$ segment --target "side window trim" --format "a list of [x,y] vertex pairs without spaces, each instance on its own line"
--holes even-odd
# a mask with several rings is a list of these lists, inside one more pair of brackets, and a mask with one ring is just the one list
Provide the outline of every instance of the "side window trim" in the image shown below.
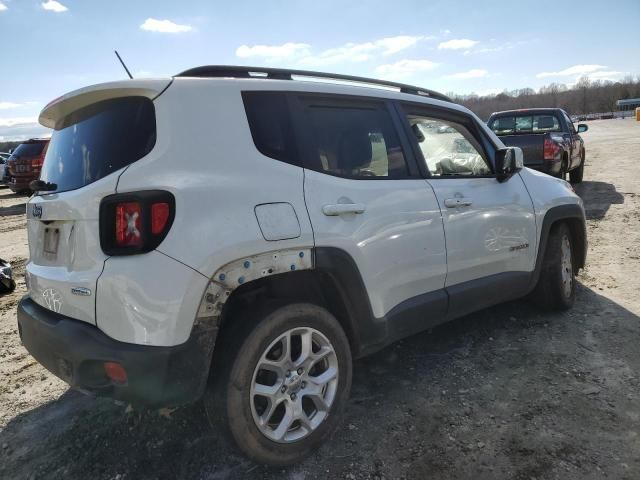
[[406,176],[400,177],[373,176],[369,177],[356,177],[346,176],[329,171],[319,171],[323,174],[356,181],[369,181],[373,180],[380,181],[401,180],[422,178],[418,170],[417,164],[419,163],[412,153],[409,142],[406,137],[406,133],[399,122],[393,106],[393,102],[385,98],[336,94],[317,92],[293,92],[288,92],[290,112],[294,127],[297,151],[301,157],[300,161],[303,168],[314,171],[318,170],[308,165],[307,157],[316,154],[313,147],[316,143],[309,135],[311,128],[308,123],[308,119],[304,111],[307,99],[312,98],[316,101],[327,106],[333,106],[337,108],[350,106],[354,107],[373,106],[377,109],[382,107],[389,117],[393,129],[398,138],[408,172]]
[[[415,157],[422,173],[425,178],[436,179],[483,178],[496,178],[495,169],[495,152],[497,148],[485,134],[474,118],[463,113],[439,108],[431,105],[419,104],[408,102],[396,102],[396,108],[398,113],[401,117],[405,133],[409,139]],[[457,175],[435,176],[430,173],[427,167],[427,163],[415,137],[412,132],[408,119],[409,114],[422,115],[426,117],[447,121],[459,124],[467,129],[472,136],[476,139],[482,148],[481,156],[489,166],[493,173],[489,175],[479,175],[473,176]]]

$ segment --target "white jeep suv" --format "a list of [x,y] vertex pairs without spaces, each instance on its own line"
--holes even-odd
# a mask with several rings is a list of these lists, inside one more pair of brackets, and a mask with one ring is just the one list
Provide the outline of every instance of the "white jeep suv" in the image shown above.
[[583,204],[566,182],[522,167],[522,151],[506,147],[474,114],[440,94],[412,86],[355,77],[279,69],[212,66],[192,69],[168,79],[117,81],[76,90],[49,103],[40,114],[40,123],[54,130],[42,172],[27,207],[30,257],[26,270],[29,292],[18,306],[19,333],[26,348],[50,371],[80,390],[139,405],[164,406],[193,402],[203,397],[210,420],[224,422],[241,450],[257,461],[278,465],[296,462],[334,431],[350,394],[353,361],[399,339],[476,310],[532,293],[543,307],[569,308],[575,299],[575,272],[584,265],[587,246]]

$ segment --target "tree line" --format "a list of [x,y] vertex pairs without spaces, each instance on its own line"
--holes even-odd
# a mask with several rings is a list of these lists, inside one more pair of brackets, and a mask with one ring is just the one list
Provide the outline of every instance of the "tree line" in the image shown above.
[[22,142],[18,141],[3,141],[5,142],[0,142],[0,152],[9,152],[9,151],[14,149]]
[[580,78],[575,84],[570,86],[560,83],[554,83],[540,88],[537,92],[531,88],[518,89],[497,94],[484,96],[479,96],[475,94],[466,95],[448,94],[454,101],[465,106],[485,120],[494,112],[506,110],[541,107],[549,107],[562,108],[570,115],[580,115],[593,113],[613,112],[619,110],[615,102],[621,99],[640,98],[640,77],[627,76],[623,80],[614,82],[597,80],[592,81],[587,77]]

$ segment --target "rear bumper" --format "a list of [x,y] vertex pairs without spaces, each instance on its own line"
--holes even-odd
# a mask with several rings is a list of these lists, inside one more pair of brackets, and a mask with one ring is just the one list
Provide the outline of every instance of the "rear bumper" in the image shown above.
[[557,160],[546,160],[541,163],[528,164],[525,162],[524,166],[528,168],[552,175],[556,175],[556,176],[560,174],[561,166],[561,160],[559,159]]
[[[171,347],[148,346],[125,343],[110,338],[96,327],[80,321],[71,319],[39,306],[28,296],[24,296],[18,306],[18,324],[20,336],[24,346],[35,359],[51,372],[72,386],[85,392],[148,407],[171,406],[194,402],[201,396],[206,384],[217,332],[216,326],[207,330],[195,326],[186,343]],[[118,362],[123,366],[127,374],[127,383],[117,385],[106,376],[103,365],[105,361]]]
[[8,184],[11,190],[15,192],[18,192],[26,190],[30,190],[29,183],[38,177],[28,176],[23,177],[19,176],[12,176]]

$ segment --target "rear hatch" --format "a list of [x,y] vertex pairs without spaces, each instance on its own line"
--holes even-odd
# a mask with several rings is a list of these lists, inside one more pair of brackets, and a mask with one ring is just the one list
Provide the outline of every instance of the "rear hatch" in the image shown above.
[[117,82],[90,87],[64,96],[48,105],[40,115],[40,123],[54,129],[42,169],[40,180],[47,183],[46,191],[36,192],[27,204],[27,223],[30,259],[26,269],[30,295],[39,305],[69,317],[95,324],[95,296],[96,284],[107,257],[101,249],[99,234],[99,207],[103,197],[115,193],[119,176],[130,164],[147,155],[153,150],[156,138],[155,110],[152,100],[169,84],[170,80],[146,80]]
[[544,163],[544,142],[550,132],[559,132],[561,128],[558,118],[552,113],[533,113],[529,110],[515,113],[501,113],[491,117],[488,123],[490,127],[505,145],[522,148],[525,166],[538,166]]

